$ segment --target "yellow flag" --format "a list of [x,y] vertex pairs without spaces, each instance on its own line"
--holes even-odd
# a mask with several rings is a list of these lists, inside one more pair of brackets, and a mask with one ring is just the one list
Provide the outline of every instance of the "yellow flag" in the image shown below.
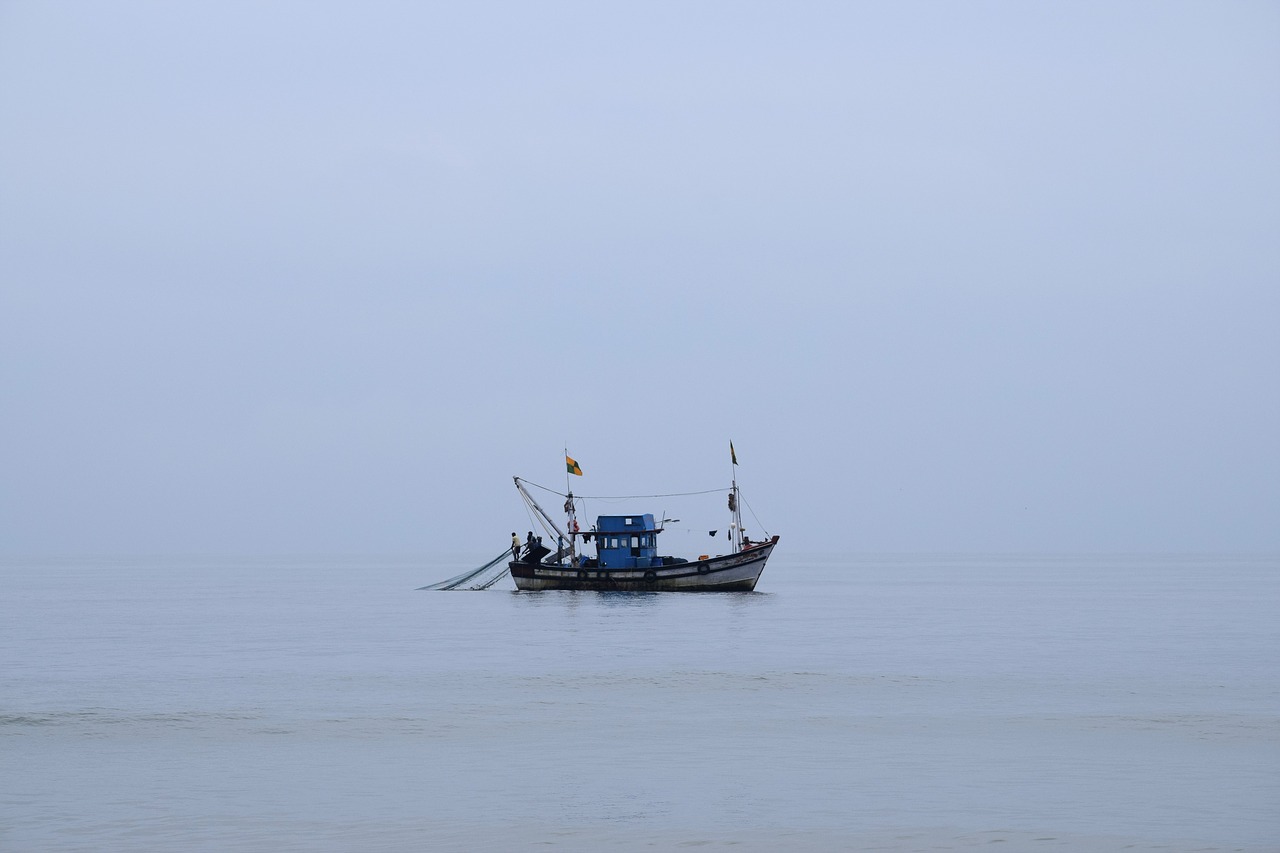
[[581,477],[583,474],[582,470],[577,462],[569,456],[566,456],[567,472]]
[[733,447],[732,441],[730,441],[730,445],[731,455],[732,464],[736,466],[738,463],[736,458],[736,454]]

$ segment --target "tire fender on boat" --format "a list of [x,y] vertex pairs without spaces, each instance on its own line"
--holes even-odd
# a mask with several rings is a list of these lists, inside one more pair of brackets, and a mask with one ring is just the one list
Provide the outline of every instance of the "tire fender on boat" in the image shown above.
[[697,567],[698,574],[705,574],[710,571],[710,567],[706,565],[701,565]]
[[651,570],[644,573],[644,580],[648,582],[652,582],[656,580],[656,573]]

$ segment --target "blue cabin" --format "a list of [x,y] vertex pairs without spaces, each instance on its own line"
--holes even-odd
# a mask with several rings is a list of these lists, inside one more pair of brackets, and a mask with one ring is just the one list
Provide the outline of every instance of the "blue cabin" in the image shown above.
[[659,532],[652,514],[623,516],[598,516],[595,534],[599,564],[603,568],[645,568],[662,565],[662,560],[656,556],[656,539]]

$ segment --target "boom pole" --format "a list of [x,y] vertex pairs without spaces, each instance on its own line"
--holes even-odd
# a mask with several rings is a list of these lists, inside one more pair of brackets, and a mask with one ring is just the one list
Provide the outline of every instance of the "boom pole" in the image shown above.
[[513,477],[516,488],[529,507],[534,513],[548,535],[553,538],[559,536],[556,523],[551,518],[524,487],[520,477]]
[[525,488],[519,476],[513,478],[518,491],[545,531],[551,541],[556,540],[558,549],[561,543],[567,538],[569,555],[576,561],[576,542],[573,528],[576,521],[573,506],[573,499],[571,493],[566,499],[565,510],[569,515],[568,529],[567,534],[559,531],[557,524]]

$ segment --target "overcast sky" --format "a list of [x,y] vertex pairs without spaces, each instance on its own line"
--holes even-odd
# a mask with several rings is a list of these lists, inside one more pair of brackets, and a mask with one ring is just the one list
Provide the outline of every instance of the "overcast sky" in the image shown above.
[[[731,438],[750,509],[794,551],[1280,551],[1280,4],[1237,2],[140,3],[0,2],[0,553],[429,554],[438,550],[492,555],[528,523],[511,475],[563,489],[565,446],[587,473],[572,484],[581,495],[650,494],[727,487]],[[692,527],[724,525],[723,496],[711,495]],[[654,499],[626,511],[670,509]]]

